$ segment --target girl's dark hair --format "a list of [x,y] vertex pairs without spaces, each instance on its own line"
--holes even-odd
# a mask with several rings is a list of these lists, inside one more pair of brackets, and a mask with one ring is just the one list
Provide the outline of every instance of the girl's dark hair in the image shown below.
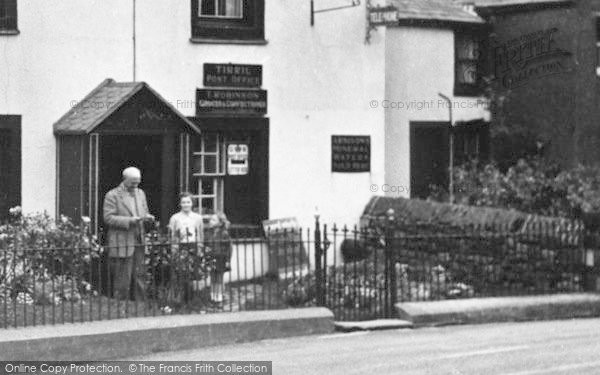
[[189,198],[192,199],[193,197],[193,195],[189,192],[184,192],[180,193],[179,197],[180,201],[185,198]]

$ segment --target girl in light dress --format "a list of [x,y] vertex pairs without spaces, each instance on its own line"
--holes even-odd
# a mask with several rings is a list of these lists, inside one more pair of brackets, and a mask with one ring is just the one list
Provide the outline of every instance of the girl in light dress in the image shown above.
[[195,278],[198,268],[199,257],[203,256],[204,242],[204,229],[203,220],[201,215],[193,211],[193,205],[192,194],[185,192],[180,195],[180,206],[181,210],[170,218],[168,227],[171,244],[171,258],[169,283],[170,285],[169,289],[170,297],[175,303],[189,302],[191,294],[191,288],[193,291],[196,282]]
[[[168,225],[173,251],[179,262],[175,269],[181,270],[181,265],[191,264],[188,259],[186,264],[187,255],[193,253],[196,259],[201,256],[209,258],[210,280],[210,300],[220,306],[224,303],[224,274],[231,270],[230,264],[231,252],[231,239],[228,232],[230,223],[223,213],[214,213],[210,215],[206,215],[208,220],[207,227],[207,239],[204,234],[203,216],[193,211],[193,205],[192,194],[186,192],[180,195],[180,203],[181,211],[172,216]],[[189,284],[189,280],[184,279],[193,273],[194,269],[188,269],[186,275],[182,277],[181,272],[178,273],[177,278],[172,284],[177,288],[184,284]],[[191,286],[193,290],[199,290],[200,286],[196,285],[197,281],[193,281]]]

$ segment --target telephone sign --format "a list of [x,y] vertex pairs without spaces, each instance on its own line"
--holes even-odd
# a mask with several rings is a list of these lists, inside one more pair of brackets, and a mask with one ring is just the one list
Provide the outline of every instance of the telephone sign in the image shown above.
[[248,174],[248,163],[249,149],[247,144],[229,144],[227,150],[227,169],[229,175],[244,175]]

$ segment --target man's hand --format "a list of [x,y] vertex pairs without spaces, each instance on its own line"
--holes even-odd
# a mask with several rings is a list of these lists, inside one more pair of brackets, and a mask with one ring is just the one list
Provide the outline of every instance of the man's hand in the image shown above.
[[143,221],[143,219],[142,217],[134,216],[130,218],[130,226],[133,227],[138,224],[142,221]]

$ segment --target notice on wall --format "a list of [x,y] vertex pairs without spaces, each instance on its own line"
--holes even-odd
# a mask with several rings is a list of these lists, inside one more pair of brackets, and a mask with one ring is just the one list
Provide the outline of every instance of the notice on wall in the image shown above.
[[332,172],[370,172],[370,136],[332,135],[332,157],[331,162],[332,168]]
[[262,84],[262,65],[231,64],[224,64],[204,63],[204,86],[209,87],[222,87],[259,88]]
[[290,276],[295,274],[296,276],[305,275],[308,271],[308,256],[305,248],[299,223],[296,218],[292,217],[270,220],[266,220],[262,222],[264,231],[266,236],[269,250],[269,271],[276,273],[281,277],[284,275]]
[[244,90],[234,89],[197,89],[196,100],[196,109],[197,115],[226,114],[230,114],[263,115],[267,113],[267,90],[251,89]]
[[398,8],[391,5],[390,6],[380,7],[372,7],[368,9],[369,13],[369,25],[373,27],[378,26],[386,26],[388,25],[393,26],[398,24],[399,18]]

